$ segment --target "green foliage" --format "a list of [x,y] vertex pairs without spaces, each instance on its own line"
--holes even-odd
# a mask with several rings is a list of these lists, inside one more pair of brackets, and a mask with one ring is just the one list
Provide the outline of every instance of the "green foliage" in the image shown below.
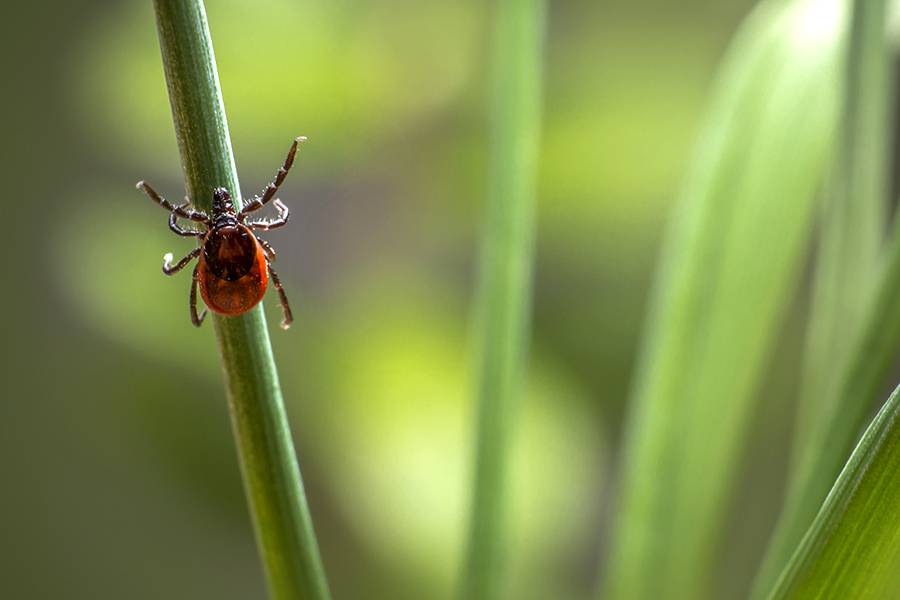
[[814,214],[814,197],[834,144],[839,59],[844,19],[843,3],[836,1],[764,2],[744,24],[723,67],[703,134],[665,245],[636,382],[626,436],[623,480],[615,521],[616,533],[606,577],[607,598],[706,598],[708,579],[716,566],[716,548],[739,457],[753,414],[755,394],[797,281]]
[[815,599],[822,600],[852,598],[856,600],[885,600],[896,598],[900,592],[900,516],[897,509],[900,503],[900,418],[900,388],[897,388],[881,409],[864,434],[769,598],[773,600]]
[[[584,0],[553,16],[547,70],[547,108],[540,142],[540,264],[534,359],[525,370],[534,166],[514,167],[503,159],[537,145],[532,101],[540,79],[534,50],[513,52],[511,19],[484,33],[486,4],[400,0],[386,4],[221,0],[210,16],[242,169],[262,183],[287,136],[306,133],[315,142],[289,195],[298,228],[275,233],[302,335],[273,336],[301,452],[322,494],[327,519],[317,525],[335,556],[332,584],[340,597],[445,598],[461,559],[470,566],[466,597],[582,598],[586,582],[570,572],[594,539],[606,464],[600,414],[613,420],[621,409],[648,267],[671,188],[684,167],[686,139],[695,128],[710,65],[741,6],[700,14],[696,4],[634,3],[614,9]],[[763,540],[724,529],[732,501],[767,526],[775,509],[755,501],[781,486],[779,466],[739,463],[748,432],[782,443],[781,426],[759,414],[777,404],[785,418],[792,405],[759,384],[776,372],[802,377],[787,501],[753,594],[764,599],[802,539],[775,597],[891,597],[889,570],[897,567],[890,473],[895,417],[881,413],[821,511],[823,500],[847,458],[896,356],[900,327],[900,240],[882,249],[886,142],[890,119],[882,2],[764,0],[741,29],[726,58],[667,240],[633,392],[611,562],[604,569],[609,599],[711,597],[710,579],[743,593]],[[105,11],[90,32],[73,85],[95,142],[134,176],[109,171],[108,181],[73,194],[80,208],[58,231],[54,273],[81,328],[102,334],[93,341],[177,374],[189,367],[192,385],[179,396],[180,378],[143,378],[139,410],[110,427],[143,433],[163,460],[167,493],[201,492],[198,514],[235,491],[195,475],[228,451],[224,428],[213,441],[194,432],[193,422],[208,422],[221,365],[208,348],[213,330],[185,328],[187,276],[164,280],[157,270],[162,251],[183,247],[139,199],[122,198],[122,180],[146,175],[173,195],[174,155],[148,3]],[[493,132],[477,326],[479,394],[502,399],[486,406],[475,523],[464,555],[470,459],[464,306],[468,277],[458,276],[478,220],[486,154],[479,55],[486,32],[498,54],[492,94]],[[235,424],[243,449],[274,439],[283,459],[291,450],[274,375],[232,374],[230,387],[249,400],[233,409],[264,429]],[[204,157],[185,168],[192,196],[216,180],[236,185],[223,114],[196,119],[212,126],[214,144],[186,149],[187,159],[210,150],[211,171]],[[268,365],[268,335],[255,310],[244,333],[216,325],[230,363]],[[808,316],[795,296],[806,280],[803,252],[813,247],[815,272]],[[215,101],[174,107],[184,129]],[[273,540],[293,527],[261,517],[256,523]],[[808,334],[802,369],[792,348],[804,323]],[[186,422],[173,427],[169,415],[193,395],[210,398],[177,412]],[[73,355],[65,380],[94,373]],[[249,468],[251,486],[272,484],[258,464]],[[109,390],[127,389],[131,382],[110,372]],[[756,489],[735,498],[736,481]],[[142,436],[121,434],[123,448]],[[272,392],[275,403],[252,400]]]

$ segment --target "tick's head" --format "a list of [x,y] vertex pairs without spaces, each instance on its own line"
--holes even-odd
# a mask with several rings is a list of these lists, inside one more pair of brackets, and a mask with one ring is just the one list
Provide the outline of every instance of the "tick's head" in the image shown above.
[[212,208],[213,214],[234,214],[234,209],[233,204],[229,191],[223,187],[219,187],[214,190]]

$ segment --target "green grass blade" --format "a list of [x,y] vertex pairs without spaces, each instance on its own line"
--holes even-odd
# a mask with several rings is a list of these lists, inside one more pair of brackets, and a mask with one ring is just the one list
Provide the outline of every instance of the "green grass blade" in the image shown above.
[[814,447],[818,453],[800,465],[791,482],[790,492],[768,551],[754,587],[754,597],[764,598],[775,578],[804,534],[830,488],[826,482],[829,475],[833,477],[849,454],[872,405],[868,400],[877,396],[885,379],[894,367],[894,359],[900,343],[900,279],[900,238],[893,240],[877,290],[867,311],[862,333],[852,347],[846,371],[839,384],[836,401],[822,406],[821,426],[809,434],[806,451]]
[[836,159],[836,176],[822,232],[802,398],[787,501],[755,584],[754,597],[763,597],[804,534],[853,446],[899,340],[900,332],[893,323],[891,303],[896,302],[900,253],[891,252],[885,273],[878,270],[886,217],[887,154],[889,148],[888,67],[889,56],[885,30],[886,8],[885,0],[857,0],[853,5],[849,40],[840,150]]
[[897,388],[867,429],[843,470],[770,596],[770,600],[817,599],[885,600],[900,597],[900,477],[900,395]]
[[[219,344],[235,436],[255,531],[272,598],[320,600],[330,598],[294,451],[265,320],[261,305],[238,317],[212,317]],[[211,41],[202,0],[154,0],[163,61],[188,194],[199,208],[209,211],[212,190],[219,185],[228,188],[237,200],[241,198]]]
[[696,599],[706,597],[708,579],[715,568],[716,546],[736,466],[751,419],[754,393],[796,283],[814,215],[814,198],[832,150],[838,100],[838,68],[845,16],[841,0],[762,3],[744,24],[723,65],[706,126],[665,245],[637,375],[626,433],[622,482],[605,585],[606,597],[613,599]]
[[509,481],[509,451],[521,392],[528,344],[535,200],[540,127],[542,63],[545,5],[544,0],[497,0],[493,42],[491,161],[485,225],[483,232],[478,297],[478,398],[479,408],[474,490],[468,549],[460,597],[471,600],[501,597],[508,541],[506,510]]

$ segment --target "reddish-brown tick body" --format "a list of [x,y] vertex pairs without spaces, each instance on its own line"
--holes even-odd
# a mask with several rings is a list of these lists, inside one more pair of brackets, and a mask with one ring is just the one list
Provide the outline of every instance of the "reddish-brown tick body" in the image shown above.
[[[189,304],[192,324],[200,326],[207,311],[198,312],[196,293],[198,286],[204,303],[211,311],[230,316],[240,315],[256,306],[264,296],[270,278],[279,295],[284,316],[282,327],[287,329],[294,319],[281,283],[271,264],[275,259],[275,253],[270,244],[256,234],[254,230],[266,231],[286,225],[289,213],[288,209],[275,195],[293,163],[298,144],[306,138],[295,139],[283,164],[261,195],[255,197],[241,209],[237,210],[227,189],[219,187],[214,190],[210,214],[188,208],[189,202],[175,206],[163,198],[150,186],[142,181],[137,184],[151,199],[169,212],[169,227],[176,235],[199,238],[200,245],[174,265],[171,261],[173,255],[165,254],[163,272],[169,276],[177,273],[194,259],[200,257],[193,273]],[[267,205],[271,201],[278,213],[275,219],[252,220],[248,215]],[[177,219],[190,220],[203,228],[182,228]]]
[[202,242],[202,250],[199,261],[199,285],[202,298],[209,309],[225,315],[238,315],[252,308],[261,301],[266,291],[268,282],[268,267],[265,252],[250,229],[246,225],[238,224],[214,228],[207,233]]

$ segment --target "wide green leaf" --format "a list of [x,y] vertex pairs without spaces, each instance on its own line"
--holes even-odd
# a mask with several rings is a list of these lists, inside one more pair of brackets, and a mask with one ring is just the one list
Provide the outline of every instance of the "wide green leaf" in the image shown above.
[[816,598],[820,600],[833,599],[875,600],[900,598],[900,479],[897,475],[900,471],[900,396],[898,387],[869,426],[840,475],[813,523],[770,596],[771,600]]

